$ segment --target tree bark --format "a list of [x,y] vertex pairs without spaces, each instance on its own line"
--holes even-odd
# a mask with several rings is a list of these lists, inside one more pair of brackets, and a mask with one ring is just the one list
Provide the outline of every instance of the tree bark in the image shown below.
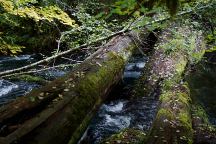
[[[0,109],[0,124],[1,128],[0,135],[0,143],[3,144],[15,143],[24,144],[53,144],[66,143],[70,140],[71,144],[76,143],[86,128],[90,120],[95,113],[98,107],[106,97],[113,86],[121,79],[123,70],[126,63],[136,46],[135,41],[130,37],[138,34],[134,32],[131,32],[127,35],[115,36],[106,46],[100,49],[82,63],[67,75],[57,79],[43,87],[39,89],[34,90],[25,96],[19,98]],[[139,32],[145,35],[146,37],[148,32],[145,30]]]

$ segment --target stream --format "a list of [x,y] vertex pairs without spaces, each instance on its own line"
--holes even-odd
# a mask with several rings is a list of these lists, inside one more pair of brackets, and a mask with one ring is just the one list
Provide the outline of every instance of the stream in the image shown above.
[[153,97],[145,97],[134,99],[130,99],[130,93],[133,88],[133,85],[138,78],[139,78],[147,60],[147,58],[142,55],[134,55],[129,61],[125,68],[123,78],[119,85],[114,88],[113,91],[109,94],[108,99],[100,108],[96,115],[91,122],[89,126],[81,139],[78,143],[83,144],[95,144],[100,143],[101,140],[112,135],[113,134],[117,133],[126,128],[133,128],[141,130],[145,132],[148,131],[151,125],[157,111],[158,99]]
[[[0,79],[0,106],[6,104],[20,96],[22,96],[26,94],[32,90],[32,89],[41,87],[43,85],[37,82],[34,82],[22,80],[17,79],[16,77],[20,77],[16,75],[15,79]],[[33,55],[22,55],[14,57],[8,56],[0,56],[0,71],[3,71],[21,67],[35,62],[43,58],[41,55],[35,54],[31,54]],[[53,67],[52,69],[52,63],[48,63],[48,64],[38,66],[34,68],[34,70],[49,67],[50,69],[45,70],[31,74],[27,74],[29,75],[42,78],[48,82],[53,80],[64,75],[72,69],[72,67],[57,68]],[[63,58],[56,60],[55,65],[62,64],[69,64],[73,65],[74,63],[78,64],[84,60],[84,59],[90,55],[90,53],[79,52],[78,54],[76,53],[69,56],[68,57],[70,58]]]
[[[40,87],[41,86],[35,83],[30,83],[22,81],[11,81],[3,79],[0,79],[0,105],[6,104],[17,97],[24,95],[30,91],[34,88]],[[33,57],[33,55],[22,55],[18,57],[0,57],[0,71],[2,71],[19,67],[29,64],[35,61],[35,60]]]

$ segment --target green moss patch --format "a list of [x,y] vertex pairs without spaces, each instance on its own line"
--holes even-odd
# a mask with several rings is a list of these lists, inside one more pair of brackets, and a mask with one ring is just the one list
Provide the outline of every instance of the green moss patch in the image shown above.
[[123,130],[119,133],[115,134],[101,142],[101,144],[119,144],[117,143],[122,144],[140,144],[144,142],[145,140],[145,138],[146,134],[140,130],[128,128]]
[[47,81],[41,77],[29,75],[20,75],[19,77],[15,76],[10,78],[12,80],[20,80],[18,81],[22,80],[20,81],[32,82],[44,85],[45,83],[46,85]]

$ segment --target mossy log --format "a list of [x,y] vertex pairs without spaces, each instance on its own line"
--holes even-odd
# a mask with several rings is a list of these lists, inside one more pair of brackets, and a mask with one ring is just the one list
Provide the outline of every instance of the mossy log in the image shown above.
[[[57,79],[51,82],[39,89],[34,90],[25,96],[19,98],[0,109],[0,124],[1,128],[0,135],[0,143],[3,144],[15,143],[26,144],[24,143],[33,144],[57,144],[69,142],[71,144],[76,143],[86,128],[88,123],[93,115],[95,114],[97,108],[106,97],[112,87],[121,79],[124,67],[132,52],[136,47],[134,40],[131,36],[136,35],[135,32],[131,32],[129,37],[129,35],[118,36],[114,38],[107,44],[96,52],[90,57],[86,59],[83,63],[78,66],[71,72],[65,76]],[[147,33],[147,31],[142,31],[142,33]]]
[[[157,114],[148,135],[147,136],[146,143],[151,144],[157,144],[166,143],[170,144],[175,143],[192,143],[193,139],[193,134],[190,103],[191,103],[190,92],[187,86],[183,79],[183,75],[188,64],[195,63],[200,60],[204,53],[204,49],[203,40],[201,33],[194,30],[188,26],[175,24],[172,24],[168,29],[164,31],[160,34],[157,46],[146,66],[144,70],[142,78],[136,83],[135,89],[133,93],[133,97],[142,96],[158,96],[160,101]],[[155,95],[155,90],[157,92]]]

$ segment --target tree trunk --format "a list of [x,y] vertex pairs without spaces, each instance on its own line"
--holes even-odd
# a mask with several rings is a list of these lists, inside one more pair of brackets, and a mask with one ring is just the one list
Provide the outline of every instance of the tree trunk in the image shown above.
[[[135,42],[131,36],[138,35],[132,32],[128,35],[124,35],[113,38],[110,42],[100,49],[78,66],[71,72],[65,76],[57,79],[43,87],[39,89],[34,90],[28,94],[1,108],[0,111],[0,124],[1,128],[0,135],[0,143],[3,144],[16,143],[25,144],[53,144],[66,143],[70,140],[71,144],[76,143],[86,128],[90,120],[95,113],[98,107],[106,97],[113,86],[121,79],[123,70],[126,63],[136,46]],[[145,31],[141,33],[147,33],[146,29]]]
[[[181,26],[176,27],[177,23],[171,25],[168,29],[162,32],[159,39],[158,46],[147,64],[142,77],[137,83],[137,85],[133,93],[133,97],[142,96],[150,96],[159,97],[159,104],[158,111],[154,120],[150,131],[147,138],[146,143],[151,144],[156,144],[165,143],[169,144],[178,143],[191,143],[193,140],[193,133],[191,115],[191,110],[190,103],[191,105],[190,93],[187,84],[184,80],[183,75],[188,64],[195,63],[200,60],[203,55],[204,51],[203,40],[200,32],[194,30],[187,26],[179,25]],[[196,57],[192,56],[196,54]]]

